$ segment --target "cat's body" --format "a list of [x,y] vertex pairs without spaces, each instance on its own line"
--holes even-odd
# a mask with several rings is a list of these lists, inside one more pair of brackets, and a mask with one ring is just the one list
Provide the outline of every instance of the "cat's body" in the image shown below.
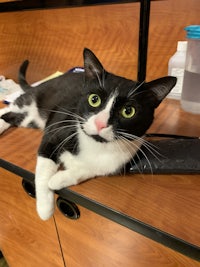
[[[90,50],[84,49],[84,73],[67,73],[59,77],[44,83],[35,88],[31,88],[25,80],[24,76],[27,66],[27,61],[21,66],[20,83],[25,92],[14,103],[0,111],[0,134],[11,126],[35,127],[44,129],[44,135],[38,151],[35,180],[36,187],[37,211],[42,219],[48,219],[54,212],[54,201],[53,190],[58,190],[67,186],[74,185],[83,181],[97,176],[113,174],[119,172],[136,154],[143,142],[142,137],[153,121],[154,110],[175,85],[176,81],[175,77],[166,77],[147,83],[138,83],[106,72],[94,54]],[[58,170],[61,163],[65,170]]]

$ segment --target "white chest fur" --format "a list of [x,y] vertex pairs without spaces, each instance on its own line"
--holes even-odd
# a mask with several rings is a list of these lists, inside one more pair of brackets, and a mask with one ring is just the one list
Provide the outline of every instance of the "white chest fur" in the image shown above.
[[91,176],[104,175],[112,174],[116,172],[134,156],[141,144],[141,142],[135,141],[127,143],[126,141],[121,140],[117,140],[110,142],[103,142],[103,143],[95,141],[92,137],[88,136],[80,129],[78,130],[79,146],[80,151],[77,155],[73,155],[68,152],[64,152],[61,157],[61,160],[64,164],[66,168],[73,168],[79,163],[86,168],[91,171]]

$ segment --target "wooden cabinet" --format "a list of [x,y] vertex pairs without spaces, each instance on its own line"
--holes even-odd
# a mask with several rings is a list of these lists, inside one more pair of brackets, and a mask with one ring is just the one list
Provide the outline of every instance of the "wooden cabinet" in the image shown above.
[[41,221],[35,211],[35,200],[26,194],[22,187],[22,179],[14,174],[0,167],[0,186],[1,190],[0,197],[0,248],[5,256],[10,267],[33,267],[38,266],[55,267],[59,267],[63,266],[63,263],[55,226],[53,218],[46,222]]
[[180,255],[176,252],[145,237],[121,225],[103,217],[85,208],[78,206],[80,213],[80,217],[76,220],[66,218],[57,208],[53,218],[46,222],[40,220],[37,215],[35,209],[35,199],[27,195],[22,187],[22,179],[18,176],[0,167],[0,186],[1,190],[0,199],[1,206],[0,211],[0,246],[7,260],[10,267],[30,267],[34,266],[55,267],[67,266],[74,267],[104,267],[111,266],[115,267],[122,266],[130,267],[167,266],[175,265],[178,267],[196,267],[200,265],[186,256]]
[[195,267],[200,266],[198,263],[184,256],[180,255],[176,252],[142,236],[122,226],[84,208],[79,207],[81,215],[79,219],[75,221],[63,218],[63,214],[56,212],[55,216],[59,233],[66,265],[72,267],[118,267],[122,266],[127,267],[152,267],[150,266],[159,267],[169,266],[186,267]]

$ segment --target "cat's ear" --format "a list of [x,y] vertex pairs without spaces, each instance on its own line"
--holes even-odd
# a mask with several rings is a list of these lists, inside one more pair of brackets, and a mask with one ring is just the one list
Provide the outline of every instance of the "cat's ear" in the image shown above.
[[83,54],[84,60],[84,64],[85,74],[86,78],[93,78],[98,79],[98,80],[101,85],[103,77],[105,71],[102,65],[98,59],[90,49],[85,48]]
[[156,108],[161,102],[168,94],[172,89],[175,85],[177,81],[177,78],[172,76],[166,76],[152,81],[145,84],[145,86],[149,91],[150,89],[152,94],[154,106]]

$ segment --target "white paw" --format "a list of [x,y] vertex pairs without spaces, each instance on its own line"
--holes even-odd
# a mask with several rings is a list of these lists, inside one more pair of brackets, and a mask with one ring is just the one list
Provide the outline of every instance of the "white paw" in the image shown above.
[[42,197],[42,198],[36,200],[36,204],[37,212],[39,216],[42,220],[47,220],[53,215],[54,211],[54,193],[51,191],[49,191],[48,195],[46,197]]
[[0,134],[1,134],[10,127],[10,124],[6,122],[2,119],[0,119]]
[[77,184],[75,180],[69,176],[69,175],[68,171],[61,171],[57,172],[55,175],[54,174],[51,178],[48,183],[49,188],[52,190],[59,190],[66,187]]

